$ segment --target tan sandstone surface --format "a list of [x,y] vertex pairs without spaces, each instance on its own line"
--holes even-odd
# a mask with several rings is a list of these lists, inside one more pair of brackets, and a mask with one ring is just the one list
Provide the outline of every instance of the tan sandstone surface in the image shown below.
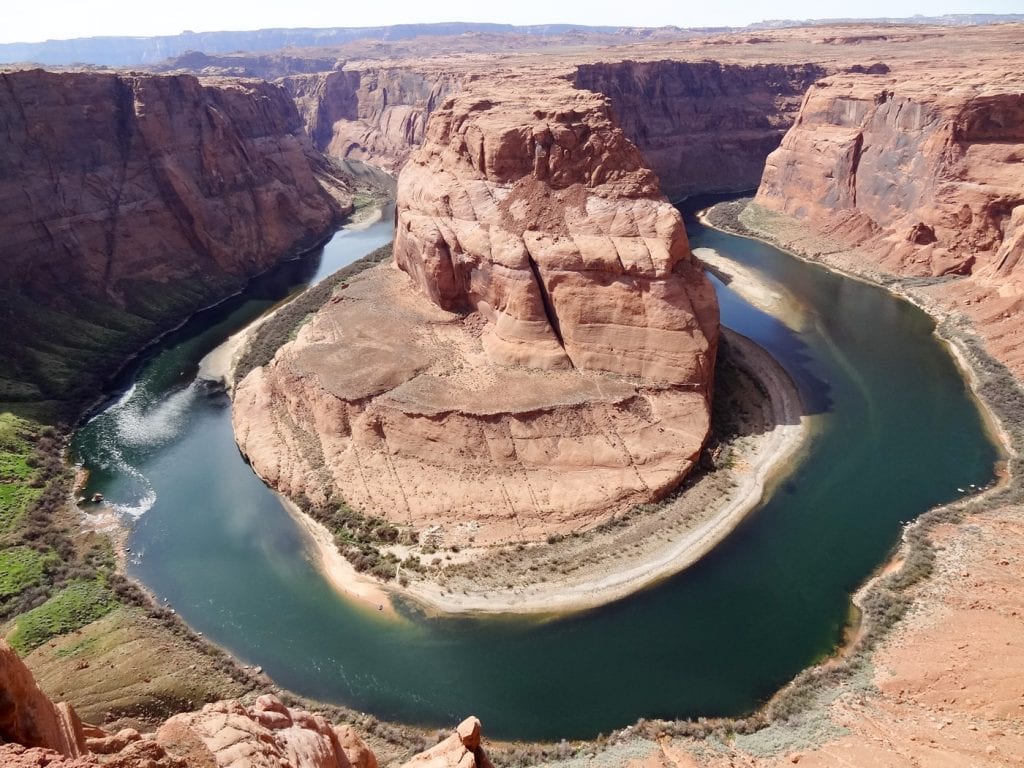
[[620,509],[665,495],[690,470],[709,430],[709,396],[717,334],[717,306],[712,289],[690,254],[680,215],[660,194],[656,178],[612,119],[606,99],[541,77],[534,82],[498,81],[450,100],[431,120],[427,141],[400,176],[394,267],[382,266],[347,285],[264,370],[255,370],[236,388],[234,418],[237,441],[259,473],[281,491],[323,503],[336,494],[358,509],[418,529],[441,524],[454,541],[473,536],[478,543],[534,540],[591,526]]

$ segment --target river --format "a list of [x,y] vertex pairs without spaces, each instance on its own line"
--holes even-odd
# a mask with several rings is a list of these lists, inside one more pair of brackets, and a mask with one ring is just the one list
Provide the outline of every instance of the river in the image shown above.
[[692,246],[715,248],[788,292],[803,319],[797,331],[747,304],[716,279],[724,324],[765,346],[793,376],[818,423],[806,456],[737,531],[698,565],[650,590],[597,610],[565,618],[431,619],[404,605],[402,622],[340,599],[314,567],[310,544],[276,498],[254,475],[233,444],[228,399],[221,389],[196,379],[197,363],[208,351],[289,293],[341,267],[391,239],[391,215],[381,222],[361,231],[341,231],[322,250],[253,282],[244,295],[202,314],[159,344],[124,378],[121,393],[76,433],[73,451],[92,472],[88,492],[100,491],[131,521],[129,573],[176,609],[190,625],[296,692],[403,722],[444,726],[476,713],[490,737],[536,739],[591,737],[646,717],[737,715],[748,712],[801,669],[829,652],[840,640],[849,612],[849,596],[890,553],[903,522],[973,486],[990,484],[997,452],[985,431],[977,405],[925,313],[877,288],[808,265],[766,244],[717,232],[687,217]]

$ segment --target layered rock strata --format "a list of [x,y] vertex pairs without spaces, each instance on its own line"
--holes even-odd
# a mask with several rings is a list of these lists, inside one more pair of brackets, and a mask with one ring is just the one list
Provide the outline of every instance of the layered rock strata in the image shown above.
[[760,181],[766,157],[775,150],[794,121],[808,86],[827,73],[825,67],[813,64],[762,64],[742,65],[705,61],[693,62],[665,60],[644,62],[628,61],[580,65],[573,78],[578,87],[608,95],[627,136],[638,146],[661,180],[664,193],[674,200],[693,194],[739,191],[755,188]]
[[236,389],[234,417],[237,441],[258,472],[280,490],[324,503],[337,496],[366,512],[421,530],[439,525],[452,540],[472,535],[478,544],[538,539],[591,526],[632,505],[657,499],[675,487],[692,467],[708,433],[710,391],[718,332],[718,310],[713,290],[691,255],[680,215],[659,192],[657,178],[612,118],[607,98],[573,88],[564,80],[538,77],[533,80],[491,81],[451,99],[431,117],[426,141],[400,174],[394,266],[379,267],[342,289],[265,368],[253,371]]
[[165,323],[219,298],[293,251],[316,244],[351,206],[351,196],[309,144],[294,105],[281,88],[260,82],[202,82],[191,76],[162,77],[83,73],[52,73],[37,70],[0,74],[0,132],[4,146],[0,164],[0,288],[16,332],[7,339],[19,349],[2,349],[13,361],[1,378],[0,400],[68,398],[107,356],[121,356]]
[[857,248],[858,267],[905,277],[947,279],[933,289],[934,296],[970,316],[996,353],[1019,373],[1024,371],[1017,317],[1024,300],[1024,151],[1024,84],[1017,68],[911,71],[895,76],[843,75],[827,79],[809,91],[798,119],[778,150],[769,157],[755,203],[798,220],[812,233],[829,238],[832,249]]
[[422,72],[413,67],[382,67],[344,70],[282,78],[281,83],[295,101],[316,147],[332,157],[370,162],[392,172],[398,171],[414,149],[422,143],[429,114],[451,93],[460,89],[470,75],[448,71]]

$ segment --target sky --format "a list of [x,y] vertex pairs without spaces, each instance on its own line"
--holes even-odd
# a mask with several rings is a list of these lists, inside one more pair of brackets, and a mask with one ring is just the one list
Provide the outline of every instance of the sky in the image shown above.
[[508,0],[499,3],[492,0],[361,0],[170,0],[40,0],[15,4],[4,12],[0,30],[0,42],[23,42],[103,35],[164,35],[190,31],[246,30],[273,27],[354,27],[427,22],[460,21],[524,24],[565,23],[624,26],[739,26],[766,19],[799,19],[849,17],[896,17],[958,13],[1024,13],[1024,0],[773,0],[769,3],[746,0],[717,0],[687,3],[683,0],[558,0]]

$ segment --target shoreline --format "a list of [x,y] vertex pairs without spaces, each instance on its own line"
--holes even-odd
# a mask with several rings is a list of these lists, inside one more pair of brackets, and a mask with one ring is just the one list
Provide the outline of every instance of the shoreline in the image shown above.
[[609,604],[651,587],[694,565],[731,534],[760,504],[770,483],[794,463],[811,431],[794,383],[769,353],[745,337],[723,328],[723,334],[739,359],[736,363],[768,392],[767,402],[772,410],[774,427],[759,443],[753,455],[741,455],[740,459],[750,468],[735,491],[727,496],[724,503],[714,515],[666,546],[645,553],[636,561],[625,567],[610,562],[589,578],[535,582],[513,590],[484,590],[459,594],[435,582],[416,581],[396,592],[434,613],[453,615],[564,615],[588,610]]
[[276,493],[282,505],[297,523],[312,545],[310,553],[316,556],[315,565],[331,586],[342,598],[364,609],[378,613],[387,618],[397,620],[401,618],[395,608],[388,589],[383,583],[362,575],[344,558],[335,545],[330,531],[322,524],[303,512],[298,505],[280,493]]
[[[943,333],[941,325],[952,314],[910,293],[898,277],[888,278],[870,269],[858,273],[824,260],[825,254],[816,257],[800,251],[780,235],[778,239],[773,238],[770,231],[755,230],[736,217],[737,226],[734,230],[727,223],[715,224],[708,215],[715,205],[697,212],[697,219],[707,227],[733,235],[758,241],[780,250],[806,263],[819,266],[846,279],[853,279],[880,289],[915,306],[927,315],[936,325],[932,332],[948,350],[978,407],[984,428],[1003,457],[994,469],[995,480],[991,486],[923,511],[916,517],[904,524],[899,541],[895,544],[891,553],[850,595],[850,605],[857,610],[857,621],[849,625],[843,639],[826,659],[803,670],[800,674],[833,667],[858,653],[866,637],[873,629],[867,616],[866,605],[869,595],[881,587],[886,578],[900,573],[913,545],[909,540],[912,531],[927,533],[935,524],[928,516],[972,504],[984,503],[1011,485],[1015,479],[1008,467],[1002,472],[999,465],[1018,455],[1014,442],[1003,421],[981,391],[982,380],[979,365],[971,356],[962,335]],[[785,693],[794,685],[792,681],[774,694],[769,703]],[[849,254],[854,248],[833,251],[837,254]],[[973,323],[969,323],[969,332],[974,333]],[[922,582],[927,583],[932,576],[926,576]],[[1014,379],[1020,386],[1020,380],[1014,375]]]

